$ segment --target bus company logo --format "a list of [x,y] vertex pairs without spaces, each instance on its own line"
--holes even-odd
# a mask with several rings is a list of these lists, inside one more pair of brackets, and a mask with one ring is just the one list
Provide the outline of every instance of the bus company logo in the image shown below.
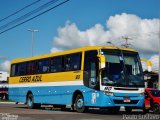
[[41,75],[37,75],[35,76],[28,76],[20,77],[19,83],[20,82],[41,82],[42,80],[42,76]]
[[110,91],[111,91],[112,87],[105,87],[105,89],[103,90]]

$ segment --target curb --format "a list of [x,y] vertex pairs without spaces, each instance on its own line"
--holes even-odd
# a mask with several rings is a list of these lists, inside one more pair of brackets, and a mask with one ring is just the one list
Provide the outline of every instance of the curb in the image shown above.
[[0,102],[0,104],[15,104],[17,102]]
[[[0,104],[16,104],[16,102],[0,102]],[[25,104],[23,103],[17,103],[20,104]]]

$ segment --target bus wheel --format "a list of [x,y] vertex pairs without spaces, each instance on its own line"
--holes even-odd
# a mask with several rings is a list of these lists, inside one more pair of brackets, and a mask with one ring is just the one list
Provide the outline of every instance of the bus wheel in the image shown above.
[[77,112],[81,113],[86,112],[88,108],[85,106],[84,105],[84,99],[82,95],[80,94],[79,93],[76,97],[75,102],[75,108]]
[[31,109],[35,108],[34,107],[34,99],[32,94],[30,94],[32,93],[28,94],[27,99],[27,107]]
[[130,114],[132,111],[132,107],[125,107],[125,109],[126,113]]
[[160,112],[160,105],[158,104],[154,104],[153,107],[153,111],[155,114],[159,114]]

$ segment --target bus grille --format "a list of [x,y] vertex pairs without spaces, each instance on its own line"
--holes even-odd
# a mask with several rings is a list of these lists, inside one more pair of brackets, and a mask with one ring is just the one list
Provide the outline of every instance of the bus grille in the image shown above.
[[117,104],[137,104],[138,102],[138,100],[131,100],[131,102],[125,102],[122,100],[114,100],[114,103]]

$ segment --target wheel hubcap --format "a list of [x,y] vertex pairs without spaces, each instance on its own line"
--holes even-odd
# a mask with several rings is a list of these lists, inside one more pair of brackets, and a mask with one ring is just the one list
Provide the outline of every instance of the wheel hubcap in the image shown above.
[[77,103],[77,107],[80,108],[84,107],[83,106],[83,99],[78,99]]
[[158,106],[156,105],[154,108],[154,112],[158,112],[159,110]]
[[28,105],[31,106],[32,106],[32,98],[28,98]]

